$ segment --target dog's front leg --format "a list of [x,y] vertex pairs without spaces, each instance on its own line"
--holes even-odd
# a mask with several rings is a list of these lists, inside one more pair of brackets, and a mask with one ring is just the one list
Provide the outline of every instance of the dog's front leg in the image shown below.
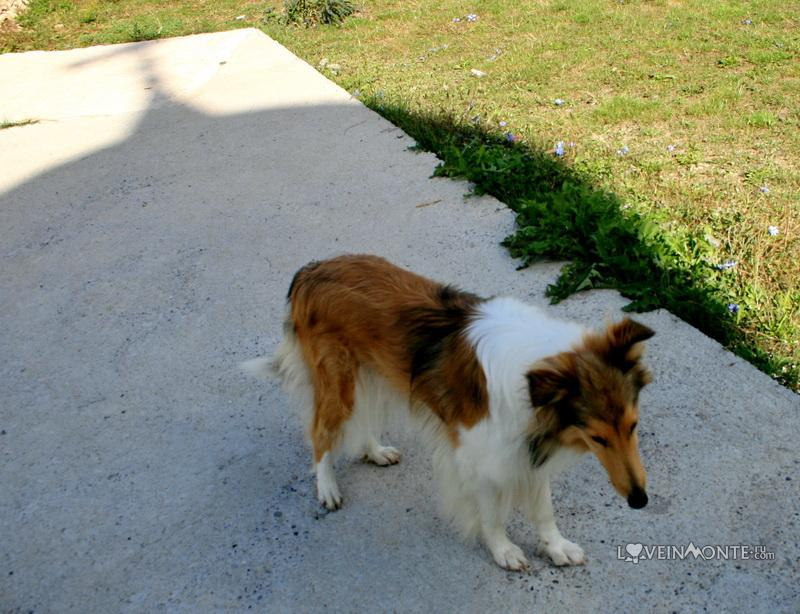
[[480,523],[482,536],[496,563],[507,570],[518,571],[528,568],[528,562],[522,550],[508,538],[505,525],[506,519],[500,501],[500,493],[498,488],[493,484],[487,482],[481,485],[475,493],[480,517]]
[[584,564],[585,560],[585,554],[580,546],[564,538],[561,534],[556,524],[551,498],[550,477],[542,477],[537,486],[530,514],[531,520],[535,523],[540,540],[546,553],[556,566]]

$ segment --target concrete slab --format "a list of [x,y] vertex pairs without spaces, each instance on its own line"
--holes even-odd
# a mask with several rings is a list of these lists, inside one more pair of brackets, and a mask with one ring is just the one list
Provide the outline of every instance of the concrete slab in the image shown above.
[[[533,558],[529,574],[511,574],[498,569],[482,546],[462,544],[436,513],[429,461],[413,434],[391,437],[405,454],[402,464],[386,470],[357,463],[339,469],[346,507],[326,516],[316,505],[300,424],[278,386],[251,381],[237,371],[238,361],[270,352],[278,341],[285,291],[293,271],[309,260],[343,252],[376,252],[415,270],[485,294],[506,293],[539,303],[558,266],[546,265],[520,272],[498,243],[513,227],[513,215],[492,198],[464,198],[466,183],[430,178],[436,158],[408,151],[411,139],[258,31],[242,31],[73,51],[0,56],[0,107],[9,119],[40,117],[40,124],[0,131],[0,278],[2,407],[0,415],[0,604],[8,612],[277,611],[610,611],[620,609],[798,611],[799,512],[797,435],[800,428],[799,398],[665,311],[641,316],[657,333],[648,355],[656,380],[644,393],[641,443],[653,502],[641,512],[631,511],[613,493],[597,463],[588,458],[555,485],[555,502],[564,535],[582,544],[590,558],[586,567],[557,570],[535,555],[532,530],[516,518],[511,532]],[[625,544],[689,545],[763,545],[774,560],[617,560]],[[624,302],[615,292],[595,292],[574,297],[553,310],[591,324],[617,312]]]

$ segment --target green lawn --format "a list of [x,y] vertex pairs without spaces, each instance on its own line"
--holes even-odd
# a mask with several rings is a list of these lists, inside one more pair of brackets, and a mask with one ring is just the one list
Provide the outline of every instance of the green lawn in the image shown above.
[[574,263],[551,292],[555,299],[585,287],[619,287],[639,309],[662,305],[704,330],[794,389],[800,389],[800,22],[800,1],[755,0],[747,3],[721,0],[568,0],[459,2],[447,0],[366,1],[342,27],[289,27],[280,20],[282,2],[117,0],[113,2],[52,0],[33,0],[20,33],[4,33],[0,48],[6,51],[109,43],[257,25],[315,67],[324,59],[341,67],[326,74],[413,135],[423,147],[437,152],[444,162],[441,174],[467,176],[480,190],[494,194],[519,213],[520,231],[506,243],[525,262],[542,257],[570,258]]

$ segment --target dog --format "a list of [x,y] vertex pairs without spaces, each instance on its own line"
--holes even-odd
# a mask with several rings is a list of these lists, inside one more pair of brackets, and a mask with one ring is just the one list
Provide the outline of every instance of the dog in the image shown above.
[[544,550],[555,565],[576,565],[586,562],[582,547],[564,538],[556,524],[551,498],[550,479],[585,451],[598,457],[616,491],[636,510],[647,505],[646,476],[637,447],[638,393],[652,378],[642,362],[643,344],[655,331],[629,318],[607,326],[599,333],[549,316],[542,310],[510,297],[485,298],[428,279],[371,255],[347,255],[308,264],[297,272],[290,285],[284,339],[274,359],[259,358],[242,365],[255,376],[279,375],[288,388],[306,395],[318,501],[332,512],[343,504],[332,464],[340,453],[361,455],[382,467],[400,462],[400,452],[380,442],[387,415],[404,407],[421,423],[432,444],[442,509],[468,537],[479,533],[496,563],[507,570],[521,570],[529,566],[523,551],[507,536],[506,525],[511,510],[521,508],[536,527]]

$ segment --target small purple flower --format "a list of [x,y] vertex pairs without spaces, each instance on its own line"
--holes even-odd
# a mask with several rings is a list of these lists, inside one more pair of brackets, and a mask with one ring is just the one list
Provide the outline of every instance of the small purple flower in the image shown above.
[[744,25],[752,25],[753,23],[754,22],[750,19],[749,18],[742,20],[741,24],[742,23]]
[[475,14],[468,14],[466,17],[467,21],[470,22],[475,22],[478,20],[478,16]]
[[719,264],[716,264],[715,267],[718,270],[727,270],[733,268],[737,265],[737,262],[733,260],[728,260],[724,262]]
[[564,150],[564,145],[563,141],[560,141],[556,143],[554,150],[554,154],[559,157],[565,156],[564,155],[565,151]]
[[780,233],[779,227],[771,225],[768,228],[768,232],[770,236],[778,236]]
[[629,149],[627,145],[626,145],[621,148],[617,150],[616,154],[619,156],[624,156],[628,154],[629,153]]
[[764,194],[769,194],[770,192],[770,188],[766,185],[764,185],[759,188],[759,191]]
[[676,146],[671,144],[667,146],[667,150],[671,153],[675,151],[676,147]]
[[739,313],[740,308],[738,304],[734,303],[730,303],[727,307],[730,314],[735,315]]
[[452,19],[453,24],[454,23],[458,23],[461,22],[461,18],[457,17],[456,17]]
[[564,100],[559,98],[557,98],[553,101],[556,106],[561,106],[564,104]]
[[499,126],[502,127],[506,127],[508,124],[508,122],[504,120],[503,120],[499,122]]
[[518,141],[519,137],[511,132],[507,132],[505,136],[507,141],[512,143]]

